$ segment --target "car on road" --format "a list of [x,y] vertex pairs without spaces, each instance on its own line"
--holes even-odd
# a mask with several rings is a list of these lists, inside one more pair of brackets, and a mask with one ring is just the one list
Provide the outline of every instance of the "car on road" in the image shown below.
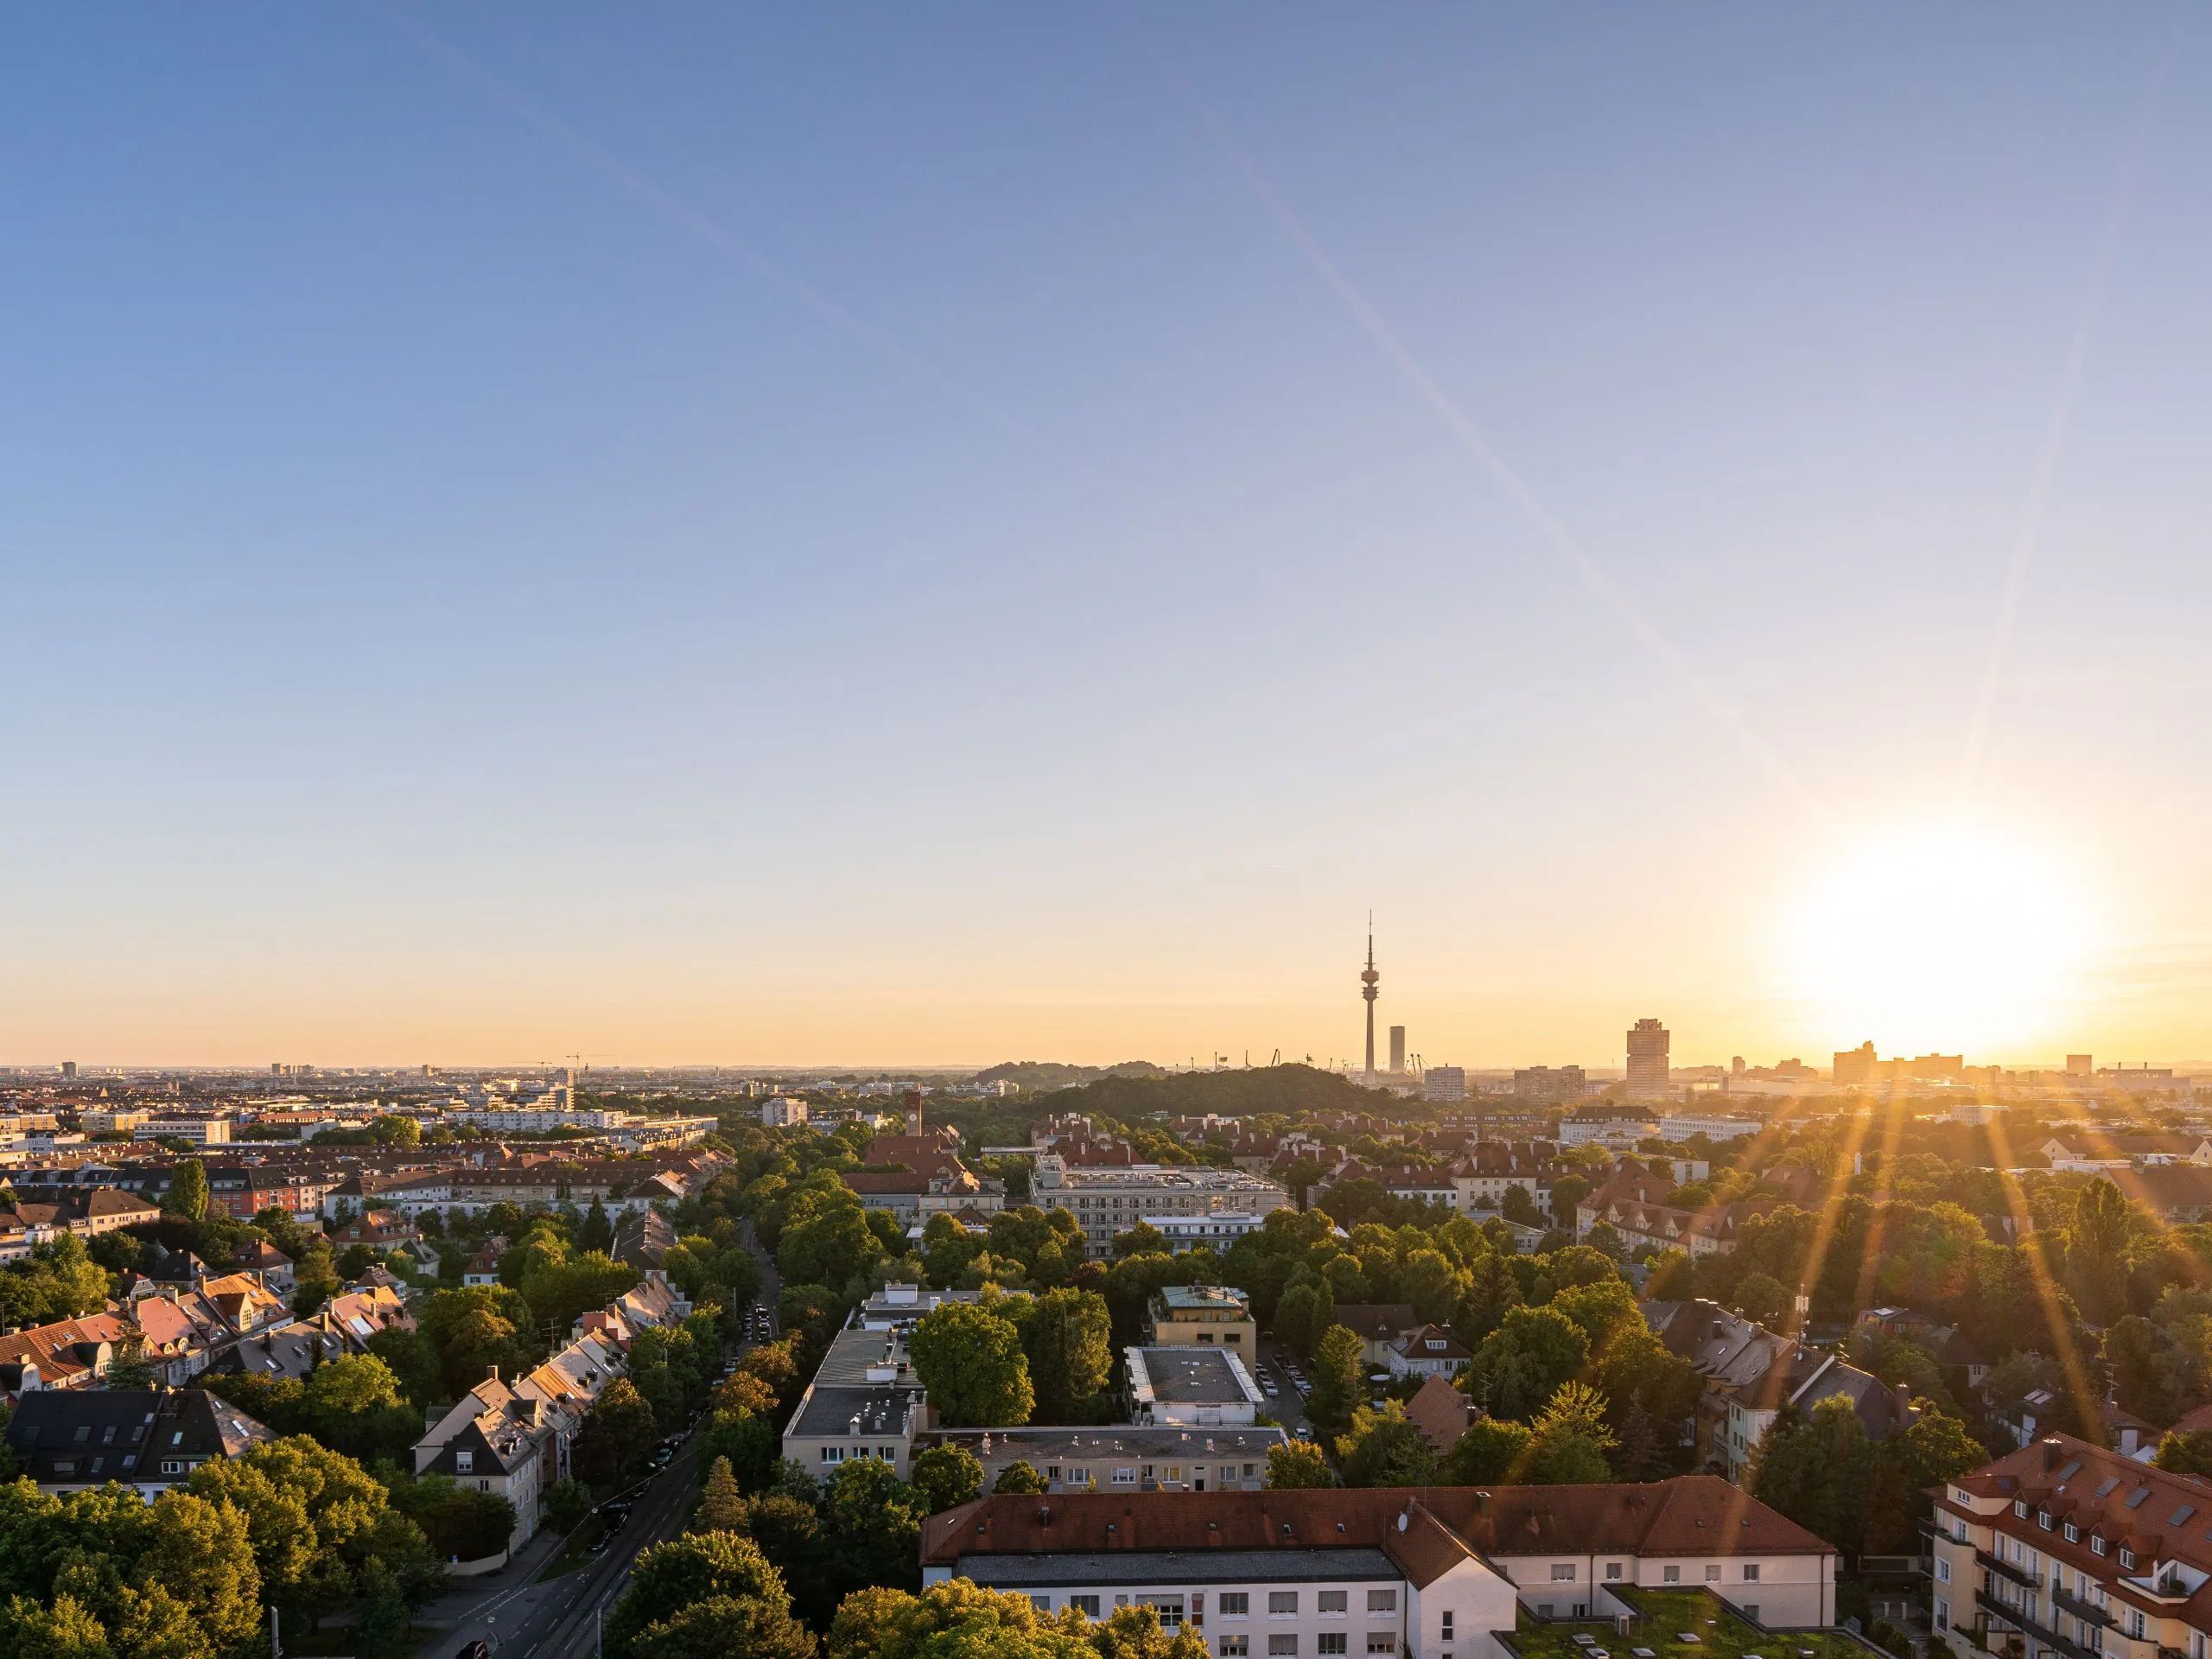
[[487,1638],[478,1638],[464,1645],[457,1653],[456,1659],[487,1659],[491,1650]]
[[611,1534],[604,1533],[594,1538],[587,1546],[587,1554],[596,1555],[602,1554],[608,1548],[611,1540]]

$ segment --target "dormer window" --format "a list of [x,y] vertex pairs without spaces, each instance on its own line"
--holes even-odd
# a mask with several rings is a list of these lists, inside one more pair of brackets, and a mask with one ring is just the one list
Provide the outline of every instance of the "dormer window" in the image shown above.
[[2135,1554],[2132,1548],[2124,1547],[2120,1550],[2119,1556],[2120,1565],[2124,1570],[2133,1570],[2136,1565]]
[[2012,1507],[2015,1516],[2020,1518],[2027,1518],[2028,1510],[2024,1499],[2016,1499]]
[[2079,1542],[2079,1529],[2075,1523],[2069,1521],[2064,1524],[2063,1530],[2065,1540],[2069,1542]]
[[2052,1518],[2048,1510],[2038,1510],[2037,1516],[2037,1524],[2041,1529],[2048,1531],[2052,1528]]
[[2099,1556],[2104,1556],[2107,1552],[2107,1541],[2100,1536],[2093,1535],[2090,1541],[2091,1548],[2094,1554]]

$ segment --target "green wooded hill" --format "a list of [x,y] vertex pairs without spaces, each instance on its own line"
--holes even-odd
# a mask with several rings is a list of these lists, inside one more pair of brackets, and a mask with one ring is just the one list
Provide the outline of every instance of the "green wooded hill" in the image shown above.
[[1166,1077],[1165,1069],[1149,1062],[1133,1059],[1106,1067],[1091,1067],[1057,1063],[1028,1061],[1002,1063],[976,1074],[977,1082],[1009,1081],[1026,1091],[1060,1090],[1108,1077],[1146,1078]]

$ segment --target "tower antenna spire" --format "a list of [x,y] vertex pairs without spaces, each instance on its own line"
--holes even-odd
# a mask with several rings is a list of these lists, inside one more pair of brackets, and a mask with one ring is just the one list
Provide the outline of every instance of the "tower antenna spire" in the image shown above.
[[1375,964],[1372,913],[1370,910],[1367,963],[1361,976],[1362,995],[1365,1003],[1365,1069],[1363,1082],[1369,1086],[1373,1086],[1376,1071],[1375,1039],[1375,1004],[1378,993],[1379,973]]

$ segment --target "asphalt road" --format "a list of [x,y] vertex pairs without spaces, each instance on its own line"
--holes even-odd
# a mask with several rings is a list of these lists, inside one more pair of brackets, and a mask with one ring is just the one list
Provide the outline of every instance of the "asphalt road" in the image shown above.
[[[532,1557],[529,1577],[519,1584],[489,1589],[480,1601],[465,1606],[451,1628],[424,1644],[423,1659],[461,1654],[476,1639],[486,1639],[499,1659],[592,1659],[598,1650],[599,1621],[619,1599],[638,1555],[648,1546],[681,1535],[699,1483],[696,1436],[687,1438],[667,1468],[623,1493],[633,1502],[628,1518],[604,1552],[580,1569],[548,1582],[537,1581],[544,1558]],[[780,1282],[772,1262],[763,1256],[762,1300],[772,1313]],[[741,1354],[751,1344],[741,1341],[732,1351]]]

